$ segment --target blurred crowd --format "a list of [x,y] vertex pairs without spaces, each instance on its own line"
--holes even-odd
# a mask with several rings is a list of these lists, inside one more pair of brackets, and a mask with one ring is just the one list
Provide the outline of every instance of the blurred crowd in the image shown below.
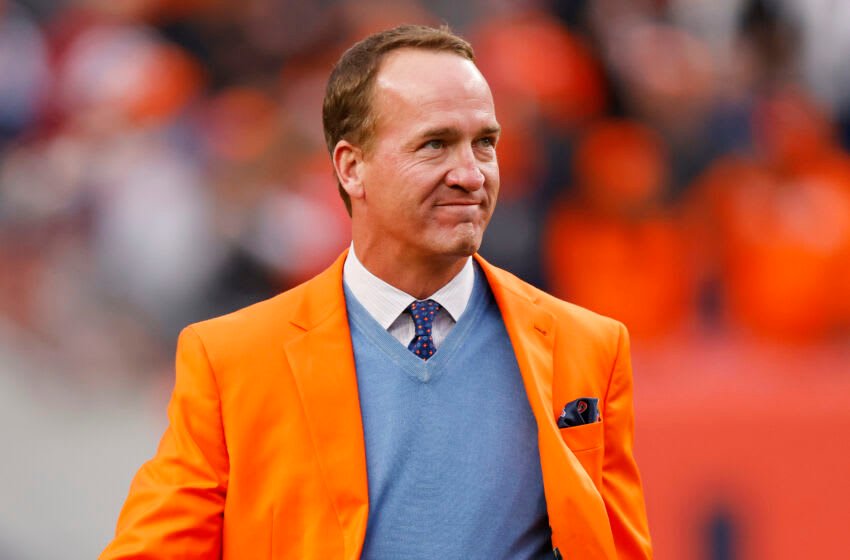
[[681,332],[734,332],[787,345],[847,339],[850,332],[850,61],[850,4],[811,0],[393,1],[313,0],[0,0],[0,340],[19,353],[53,363],[85,385],[169,371],[175,335],[184,324],[232,310],[276,293],[321,271],[349,242],[349,221],[337,193],[321,130],[321,102],[328,73],[343,48],[372,31],[405,22],[447,23],[474,44],[480,67],[491,84],[504,133],[498,151],[502,175],[500,201],[482,251],[487,258],[559,296],[624,321],[637,340],[657,340]]

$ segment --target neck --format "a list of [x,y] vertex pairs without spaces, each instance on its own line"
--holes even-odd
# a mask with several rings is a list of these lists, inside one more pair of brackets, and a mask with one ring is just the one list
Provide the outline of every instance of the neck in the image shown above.
[[359,243],[355,240],[354,247],[358,259],[368,271],[385,282],[418,299],[425,299],[450,282],[462,269],[469,256],[433,256],[425,257],[408,254],[393,254],[384,246]]

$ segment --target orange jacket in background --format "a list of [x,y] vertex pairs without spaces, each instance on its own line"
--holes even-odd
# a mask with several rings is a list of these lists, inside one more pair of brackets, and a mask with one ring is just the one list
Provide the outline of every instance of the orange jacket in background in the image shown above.
[[[176,382],[168,412],[170,423],[156,454],[136,475],[118,522],[116,537],[101,555],[101,560],[126,559],[358,559],[362,549],[369,509],[364,441],[353,355],[342,285],[343,254],[331,268],[309,281],[274,298],[222,317],[186,327],[178,342]],[[532,287],[477,257],[502,313],[537,424],[541,464],[553,545],[565,558],[600,559],[644,559],[652,557],[640,479],[632,454],[633,429],[632,378],[627,331],[621,324],[559,300]],[[598,397],[602,422],[561,429],[555,423],[565,403],[580,397]]]

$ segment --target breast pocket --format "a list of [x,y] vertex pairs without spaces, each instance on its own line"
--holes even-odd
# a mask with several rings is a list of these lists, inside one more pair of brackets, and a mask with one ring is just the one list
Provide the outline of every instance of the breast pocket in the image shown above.
[[574,454],[598,488],[601,487],[602,469],[602,462],[604,454],[604,420],[598,422],[559,429],[564,442]]

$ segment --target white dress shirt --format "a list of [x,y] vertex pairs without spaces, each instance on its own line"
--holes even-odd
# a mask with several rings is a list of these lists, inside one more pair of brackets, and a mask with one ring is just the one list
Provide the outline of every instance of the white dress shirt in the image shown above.
[[[404,346],[408,346],[415,334],[415,327],[412,317],[405,310],[416,298],[391,285],[369,272],[357,258],[352,244],[343,267],[343,280],[357,300],[375,320]],[[467,306],[474,286],[475,275],[471,257],[469,257],[460,272],[450,281],[432,295],[423,299],[431,299],[440,304],[441,308],[437,313],[432,326],[434,345],[438,348]]]

